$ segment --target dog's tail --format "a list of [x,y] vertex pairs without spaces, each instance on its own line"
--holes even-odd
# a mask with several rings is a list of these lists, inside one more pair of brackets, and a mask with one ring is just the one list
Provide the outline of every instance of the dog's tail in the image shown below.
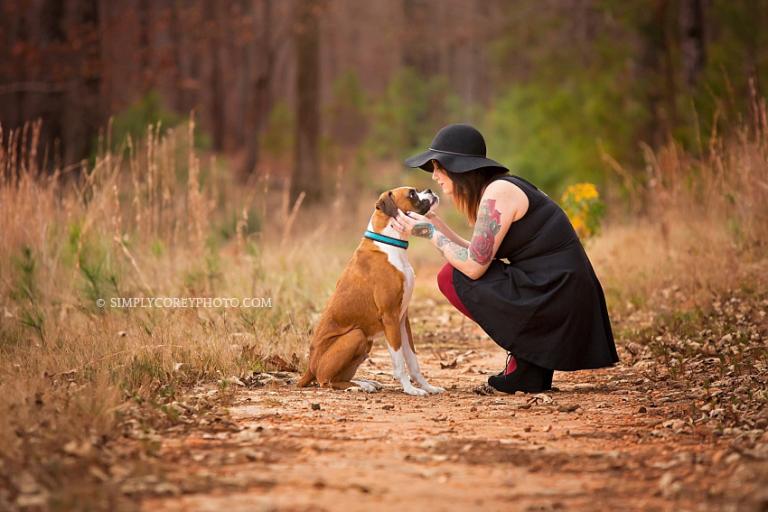
[[315,379],[315,376],[309,367],[304,374],[297,383],[296,386],[301,388],[309,386]]

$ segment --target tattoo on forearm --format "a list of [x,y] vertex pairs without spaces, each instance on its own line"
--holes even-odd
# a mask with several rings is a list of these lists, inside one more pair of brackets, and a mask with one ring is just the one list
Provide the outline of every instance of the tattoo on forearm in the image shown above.
[[448,246],[448,250],[453,254],[456,260],[461,261],[467,261],[468,257],[468,249],[457,244],[452,241]]
[[431,239],[434,233],[434,226],[430,223],[420,223],[415,225],[414,225],[411,232],[413,235],[429,239]]
[[468,257],[468,249],[454,242],[438,230],[435,239],[436,246],[443,254],[447,258],[452,257],[454,261],[467,261]]
[[472,259],[478,263],[484,265],[491,261],[493,254],[493,250],[496,236],[500,230],[501,226],[500,211],[495,208],[495,199],[487,199],[481,202],[479,215],[475,226],[474,233],[469,248],[469,253]]

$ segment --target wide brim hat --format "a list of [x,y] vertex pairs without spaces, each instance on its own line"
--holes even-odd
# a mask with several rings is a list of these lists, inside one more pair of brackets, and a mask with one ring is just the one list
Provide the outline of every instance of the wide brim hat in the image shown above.
[[499,163],[486,157],[486,145],[482,134],[475,128],[467,124],[451,124],[440,129],[427,150],[405,160],[405,164],[410,167],[419,168],[431,173],[432,169],[431,160],[437,160],[445,170],[455,173],[463,173],[481,168],[492,167],[509,172],[507,168]]

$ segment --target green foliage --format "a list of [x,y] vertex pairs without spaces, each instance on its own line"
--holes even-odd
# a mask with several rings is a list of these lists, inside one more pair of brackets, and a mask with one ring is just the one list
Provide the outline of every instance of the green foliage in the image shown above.
[[636,128],[644,123],[646,116],[640,104],[624,91],[615,74],[619,71],[614,65],[597,71],[581,70],[564,68],[561,76],[550,78],[543,70],[541,77],[509,86],[503,90],[487,113],[482,125],[490,156],[508,166],[513,174],[522,175],[553,195],[559,193],[567,182],[576,180],[600,183],[604,181],[605,168],[600,153],[601,148],[620,160],[628,159],[635,150]]
[[122,374],[122,383],[121,387],[125,390],[133,390],[141,388],[143,386],[161,382],[165,379],[166,374],[160,360],[150,352],[134,355],[128,363],[125,370]]
[[[164,104],[162,95],[156,90],[151,90],[132,104],[115,115],[112,120],[112,138],[111,151],[117,151],[125,145],[129,136],[134,144],[145,138],[149,129],[158,130],[160,134],[164,134],[168,129],[175,127],[187,121],[186,117],[166,108]],[[211,136],[206,133],[197,124],[194,135],[194,144],[197,149],[211,149]],[[187,148],[179,147],[179,152],[186,151]]]
[[20,320],[23,325],[31,328],[37,335],[41,341],[45,342],[44,322],[45,318],[40,303],[40,294],[37,284],[36,261],[32,249],[28,246],[23,246],[20,255],[11,260],[16,270],[17,278],[10,295],[20,306]]
[[460,104],[447,79],[441,76],[437,76],[425,78],[411,68],[404,68],[397,72],[390,81],[382,96],[372,102],[369,108],[370,132],[364,147],[367,153],[378,158],[391,158],[402,160],[404,155],[424,149],[429,143],[435,132],[442,126],[451,122],[457,122]]
[[261,139],[261,149],[263,154],[278,160],[284,160],[290,157],[294,142],[294,135],[295,117],[293,112],[289,107],[285,100],[277,101],[269,114],[264,133]]
[[166,250],[165,245],[163,241],[159,239],[156,239],[152,241],[150,248],[151,253],[156,257],[159,258],[165,254]]
[[340,138],[348,144],[356,145],[363,140],[367,128],[366,111],[368,99],[356,72],[350,70],[341,74],[332,84],[332,96],[325,114],[328,118],[331,127],[332,139]]
[[[368,121],[366,117],[366,111],[368,99],[356,72],[352,70],[348,70],[335,79],[331,86],[332,96],[322,115],[327,119],[328,130],[320,136],[319,145],[319,151],[321,159],[326,169],[330,172],[335,172],[337,168],[344,160],[346,148],[358,148],[365,139],[368,127]],[[328,179],[325,186],[330,188],[333,184]]]
[[629,3],[616,0],[603,0],[581,10],[578,16],[562,15],[575,7],[550,6],[520,15],[518,7],[510,5],[504,17],[505,28],[489,46],[494,82],[499,84],[482,126],[488,140],[489,154],[556,195],[567,182],[588,181],[603,185],[607,169],[600,157],[599,147],[630,168],[642,165],[638,140],[655,146],[672,137],[688,151],[699,152],[706,149],[706,142],[715,127],[720,134],[736,124],[753,105],[748,79],[754,75],[756,85],[768,82],[768,40],[763,29],[768,11],[745,2],[715,2],[705,5],[706,60],[693,85],[687,82],[681,23],[682,10],[676,3],[650,8],[644,3]]
[[104,299],[108,305],[111,296],[118,296],[119,267],[116,261],[112,256],[110,245],[108,241],[96,235],[84,234],[80,223],[76,221],[69,225],[66,250],[63,255],[63,260],[66,264],[74,266],[75,262],[82,279],[82,290],[86,300],[85,309],[101,312],[106,310],[95,305],[98,299]]
[[113,149],[120,147],[130,135],[133,141],[141,140],[146,134],[149,127],[160,122],[161,130],[165,130],[178,124],[182,120],[178,115],[164,107],[161,95],[156,91],[151,91],[113,117],[112,131]]
[[222,261],[218,244],[214,235],[206,240],[206,249],[203,264],[192,269],[186,272],[184,276],[184,284],[186,288],[191,294],[210,295],[215,293],[218,288],[223,282]]
[[16,285],[11,293],[11,297],[17,300],[24,300],[32,302],[36,302],[38,294],[35,279],[35,273],[36,263],[33,255],[32,250],[29,246],[23,246],[21,250],[21,255],[12,259],[18,273]]
[[[236,236],[238,227],[242,220],[242,213],[234,210],[227,214],[217,229],[218,238],[217,243],[222,243],[232,239]],[[261,230],[262,226],[259,209],[253,205],[248,211],[247,220],[242,229],[243,235],[246,237],[257,233]]]
[[578,183],[568,186],[561,197],[560,204],[568,216],[576,232],[583,241],[598,234],[600,230],[601,221],[604,214],[605,206],[603,202],[600,198],[596,187],[591,183]]

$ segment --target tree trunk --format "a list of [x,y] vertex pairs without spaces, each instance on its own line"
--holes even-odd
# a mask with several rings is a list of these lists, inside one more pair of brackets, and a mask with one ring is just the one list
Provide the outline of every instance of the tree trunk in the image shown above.
[[669,138],[676,119],[674,70],[671,55],[671,45],[669,29],[670,4],[668,0],[656,0],[649,18],[642,28],[644,40],[644,49],[641,62],[645,84],[644,90],[645,100],[650,115],[644,130],[644,137],[653,147],[657,147],[664,143]]
[[247,96],[247,105],[245,139],[246,156],[242,175],[247,176],[255,171],[259,160],[259,135],[269,112],[271,76],[274,70],[275,53],[271,43],[272,7],[272,0],[260,0],[262,11],[260,16],[254,15],[254,31],[262,36],[251,45],[249,52],[249,66],[250,78]]
[[415,70],[421,75],[428,78],[434,75],[440,71],[439,60],[439,50],[441,45],[435,43],[437,39],[432,38],[425,42],[433,33],[434,27],[440,23],[439,13],[442,4],[428,2],[424,0],[403,0],[403,15],[406,29],[403,34],[404,41],[403,45],[402,62],[405,67],[409,67]]
[[210,31],[207,43],[210,62],[209,86],[211,92],[209,110],[214,149],[220,151],[224,148],[225,111],[222,88],[221,49],[222,18],[220,14],[221,6],[219,0],[209,0],[206,4]]
[[306,193],[305,202],[313,202],[320,199],[323,191],[318,148],[320,124],[319,95],[320,76],[319,61],[319,12],[321,5],[319,0],[303,0],[296,5],[294,29],[294,39],[297,69],[296,76],[296,88],[297,100],[296,105],[295,142],[294,149],[295,153],[294,166],[289,196],[292,204],[302,191]]
[[683,0],[681,4],[680,20],[682,36],[681,47],[683,70],[687,86],[693,88],[706,63],[705,0]]

